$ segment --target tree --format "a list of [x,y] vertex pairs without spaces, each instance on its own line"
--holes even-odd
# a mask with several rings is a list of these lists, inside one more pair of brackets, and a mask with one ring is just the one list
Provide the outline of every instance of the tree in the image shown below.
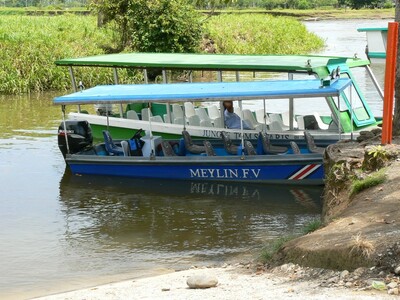
[[127,47],[136,51],[147,52],[194,52],[199,47],[201,36],[201,25],[199,16],[192,6],[187,4],[186,0],[155,0],[151,1],[143,0],[100,0],[93,5],[104,18],[105,22],[115,24],[120,37],[119,47],[118,52]]
[[[400,135],[400,49],[398,46],[397,59],[396,71],[395,86],[395,96],[393,126],[393,135],[397,136]],[[396,22],[400,22],[400,5],[399,1],[396,1],[395,14],[395,20]],[[398,44],[400,40],[400,32],[399,30]]]

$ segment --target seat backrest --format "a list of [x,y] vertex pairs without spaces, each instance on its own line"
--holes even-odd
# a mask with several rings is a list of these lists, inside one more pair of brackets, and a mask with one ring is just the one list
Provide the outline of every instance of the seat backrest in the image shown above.
[[256,152],[254,147],[250,141],[246,141],[244,142],[245,144],[245,150],[248,156],[249,155],[256,155]]
[[222,117],[217,117],[219,118],[214,119],[214,127],[219,128],[224,128],[224,121]]
[[314,139],[310,133],[306,130],[304,132],[304,136],[306,141],[308,150],[313,153],[324,153],[325,149],[321,147],[317,147],[315,143]]
[[130,156],[130,150],[129,143],[126,141],[121,141],[121,144],[124,156]]
[[168,141],[163,140],[162,142],[161,140],[161,146],[164,156],[176,156],[176,154],[173,149],[171,145]]
[[204,140],[203,142],[206,152],[207,156],[216,156],[215,150],[214,149],[212,145],[208,140]]
[[195,112],[193,103],[189,102],[185,102],[184,105],[185,113],[186,117],[189,117],[195,115]]
[[165,123],[172,123],[173,119],[174,121],[174,116],[172,112],[170,112],[171,120],[168,116],[168,114],[164,114],[163,117]]
[[226,152],[233,155],[237,155],[238,151],[238,146],[234,145],[233,144],[228,135],[226,132],[222,131],[221,133],[221,137],[223,141],[224,147]]
[[103,130],[103,134],[105,145],[105,147],[107,151],[110,155],[124,155],[123,150],[121,147],[117,147],[113,141],[113,140],[108,130]]
[[[265,112],[263,108],[255,111],[256,117],[257,122],[259,123],[266,124],[268,125],[271,121],[268,116]],[[265,121],[264,119],[265,117]]]
[[179,117],[183,118],[183,116],[184,116],[182,107],[178,104],[172,104],[172,111],[176,119],[177,118]]
[[304,120],[303,116],[299,115],[301,116],[297,116],[296,118],[298,126],[299,131],[300,130],[304,130],[305,129]]
[[161,116],[157,115],[155,116],[153,116],[150,118],[152,122],[159,122],[163,123],[164,122]]
[[314,115],[305,115],[304,117],[303,115],[304,122],[304,126],[306,130],[316,130],[320,129],[317,121]]
[[211,121],[212,120],[201,120],[200,122],[200,126],[205,127],[213,127],[213,125]]
[[329,128],[329,124],[324,123],[321,117],[318,112],[314,112],[314,114],[313,114],[318,124],[319,128],[325,130]]
[[206,108],[200,107],[198,108],[195,109],[196,116],[197,114],[200,118],[200,120],[211,120],[205,109]]
[[[286,126],[290,126],[290,116],[289,111],[286,111],[281,114],[283,124]],[[293,127],[296,128],[298,127],[297,123],[295,119],[293,119]]]
[[141,110],[141,114],[142,120],[147,121],[149,121],[149,114],[151,118],[152,114],[150,110],[148,109],[150,108],[144,108]]
[[185,147],[187,151],[194,154],[198,154],[206,152],[206,150],[204,146],[194,144],[192,139],[189,133],[185,130],[181,132],[182,133],[184,140]]
[[184,121],[183,117],[175,117],[173,123],[175,124],[184,125]]
[[283,126],[282,128],[281,122],[276,121],[272,121],[268,126],[269,130],[274,131],[283,131]]
[[270,141],[270,139],[267,133],[265,132],[260,132],[259,135],[260,140],[261,138],[262,148],[265,154],[279,154],[287,152],[287,147],[281,146],[272,145]]
[[197,115],[193,115],[189,117],[188,116],[188,121],[189,125],[194,126],[200,126],[200,117]]
[[301,152],[299,146],[294,141],[290,141],[290,145],[294,154],[301,154]]
[[133,110],[128,110],[126,114],[127,119],[139,120],[139,118],[137,112]]
[[253,114],[249,109],[244,109],[243,112],[243,119],[250,123],[250,124],[254,129],[258,124],[258,123]]
[[220,111],[219,110],[217,106],[216,105],[212,105],[208,107],[207,108],[208,114],[211,119],[215,119],[216,118],[221,117]]

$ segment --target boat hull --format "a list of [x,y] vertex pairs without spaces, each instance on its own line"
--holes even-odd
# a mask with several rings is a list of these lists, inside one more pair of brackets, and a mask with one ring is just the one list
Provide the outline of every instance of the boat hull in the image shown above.
[[303,155],[271,155],[210,157],[204,156],[182,157],[153,157],[149,158],[139,157],[123,157],[78,155],[67,155],[66,161],[74,174],[82,174],[129,177],[134,178],[144,178],[201,181],[218,181],[241,182],[268,183],[303,184],[319,185],[323,184],[323,178],[324,174],[321,154],[305,154]]

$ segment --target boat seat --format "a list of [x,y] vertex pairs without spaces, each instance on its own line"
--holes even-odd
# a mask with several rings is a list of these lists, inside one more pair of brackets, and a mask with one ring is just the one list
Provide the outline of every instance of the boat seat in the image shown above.
[[173,149],[171,145],[168,141],[163,140],[162,142],[161,140],[161,146],[164,156],[176,156],[176,154]]
[[206,148],[207,147],[194,144],[190,135],[185,129],[182,133],[184,140],[186,150],[193,154],[197,154],[204,153],[206,152]]
[[214,119],[213,124],[214,122],[214,127],[217,128],[224,128],[224,121],[222,117],[217,117],[219,118]]
[[259,135],[259,143],[261,143],[263,151],[266,154],[280,154],[284,153],[288,151],[288,148],[283,146],[280,146],[272,145],[268,136],[267,133],[263,132],[260,132]]
[[161,116],[159,115],[154,116],[150,117],[151,122],[157,122],[164,123],[164,122]]
[[105,145],[105,147],[109,155],[115,155],[120,156],[124,155],[124,153],[122,147],[116,146],[108,130],[103,130],[103,134]]
[[213,120],[219,117],[221,117],[221,114],[217,106],[216,105],[212,105],[208,107],[207,106],[207,111],[210,119]]
[[314,112],[314,116],[317,122],[319,128],[323,130],[327,130],[329,128],[329,124],[324,123],[321,117],[318,112]]
[[[284,125],[283,120],[280,114],[274,113],[270,114],[269,113],[269,117],[271,122],[272,123],[276,122],[281,128],[281,130],[288,130],[289,128],[289,127]],[[271,124],[270,127],[271,129]]]
[[139,120],[139,117],[136,111],[132,110],[128,110],[127,113],[127,119]]
[[212,145],[208,140],[204,140],[203,142],[206,152],[207,156],[216,156],[216,154]]
[[221,134],[221,138],[222,138],[225,150],[228,154],[237,155],[238,153],[238,149],[239,147],[233,144],[231,140],[226,132],[222,131]]
[[200,117],[200,120],[207,120],[212,121],[207,112],[205,108],[203,107],[199,107],[195,109],[195,113]]
[[192,102],[185,102],[184,104],[184,108],[186,117],[191,117],[191,116],[195,115],[195,111],[194,106]]
[[143,121],[149,121],[149,117],[153,116],[152,115],[152,113],[150,109],[148,108],[143,108],[141,111],[141,116]]
[[298,124],[298,128],[299,130],[303,130],[305,129],[304,118],[303,116],[299,115],[300,116],[296,116],[297,124]]
[[248,156],[249,155],[255,155],[257,154],[254,147],[250,141],[245,141],[244,144],[245,150]]
[[307,130],[316,130],[320,129],[320,128],[316,119],[314,115],[305,115],[304,117],[303,115],[304,123],[304,128]]
[[254,129],[255,128],[259,125],[262,125],[262,123],[259,123],[256,119],[251,110],[247,109],[243,109],[242,111],[243,115],[243,119]]
[[130,156],[130,150],[129,143],[126,141],[121,141],[121,144],[124,156]]
[[211,121],[209,120],[201,120],[200,122],[200,126],[205,127],[213,127],[213,125]]
[[319,147],[315,145],[314,139],[310,133],[306,130],[304,132],[304,136],[306,141],[308,150],[312,153],[324,153],[325,149],[323,147]]
[[176,117],[175,119],[174,117],[173,124],[184,125],[185,123],[184,119],[182,118],[184,117]]
[[176,104],[172,104],[172,113],[173,113],[175,118],[182,118],[184,117],[183,110],[181,106],[182,105]]
[[301,154],[301,152],[299,146],[294,141],[290,141],[290,145],[292,149],[294,155],[295,154]]
[[197,115],[193,115],[187,118],[188,120],[188,124],[192,126],[200,126],[200,117]]

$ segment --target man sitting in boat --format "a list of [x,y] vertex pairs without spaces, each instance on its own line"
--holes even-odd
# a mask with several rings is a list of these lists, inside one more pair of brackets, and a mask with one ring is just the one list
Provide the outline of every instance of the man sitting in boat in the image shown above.
[[[224,118],[226,127],[230,129],[239,129],[241,128],[240,121],[241,120],[239,116],[234,112],[233,103],[232,101],[225,101],[223,102],[224,110]],[[243,129],[254,129],[244,120],[242,120],[243,124]]]

